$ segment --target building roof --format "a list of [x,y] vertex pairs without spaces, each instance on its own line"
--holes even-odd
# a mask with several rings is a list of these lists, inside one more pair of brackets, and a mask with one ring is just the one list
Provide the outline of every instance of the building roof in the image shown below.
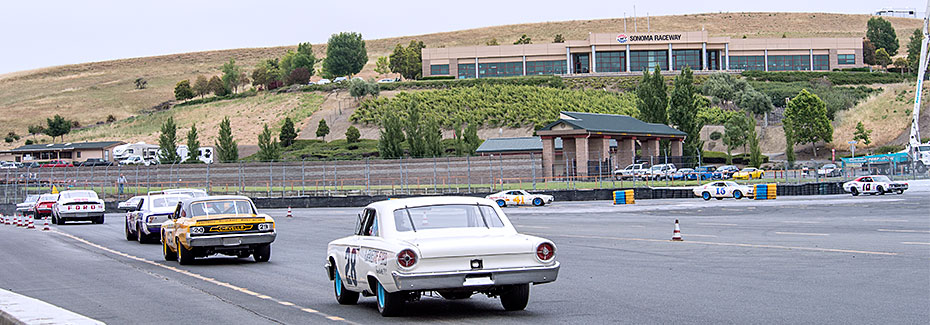
[[17,148],[6,151],[5,152],[15,153],[20,152],[31,152],[54,151],[80,150],[97,149],[103,149],[125,143],[120,141],[105,141],[103,142],[85,142],[42,144],[25,145]]
[[[531,137],[493,138],[485,140],[475,151],[478,153],[520,152],[533,151],[543,151],[542,142],[540,137],[533,136]],[[562,150],[562,142],[561,138],[556,138],[554,142],[554,150]],[[613,149],[618,145],[615,139],[610,139],[610,145]]]
[[584,130],[591,132],[614,133],[637,135],[685,136],[687,134],[664,124],[648,123],[644,122],[632,117],[623,115],[570,112],[562,111],[558,120],[542,128],[538,131],[551,131],[556,126],[563,123],[569,126],[573,129]]

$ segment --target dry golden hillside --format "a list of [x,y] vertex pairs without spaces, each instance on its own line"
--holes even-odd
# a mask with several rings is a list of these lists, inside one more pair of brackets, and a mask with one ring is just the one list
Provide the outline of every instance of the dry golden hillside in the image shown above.
[[[59,114],[88,126],[103,121],[111,114],[120,120],[143,113],[154,106],[173,99],[173,87],[179,80],[192,79],[201,74],[208,76],[218,74],[218,67],[232,57],[248,71],[261,59],[277,57],[295,46],[290,46],[223,50],[127,59],[52,67],[0,75],[0,133],[15,132],[23,136],[28,125],[44,123],[46,118]],[[822,13],[717,13],[688,15],[650,17],[651,31],[687,31],[705,29],[713,36],[748,37],[832,37],[864,37],[868,15],[829,14]],[[589,32],[617,32],[623,30],[623,19],[601,19],[510,25],[367,41],[370,62],[360,75],[364,77],[374,76],[373,68],[376,57],[385,55],[398,43],[406,43],[413,39],[422,40],[429,47],[471,45],[482,44],[494,37],[502,43],[511,42],[525,33],[537,43],[550,42],[555,34],[561,34],[568,39],[585,39]],[[902,43],[920,24],[920,19],[888,18],[896,29]],[[133,82],[138,76],[148,80],[148,88],[141,90],[134,89]],[[317,55],[322,56],[326,46],[314,45]],[[640,32],[645,30],[646,20],[641,18],[638,24]],[[632,19],[628,19],[628,32],[633,30]],[[22,140],[12,145],[21,145]]]

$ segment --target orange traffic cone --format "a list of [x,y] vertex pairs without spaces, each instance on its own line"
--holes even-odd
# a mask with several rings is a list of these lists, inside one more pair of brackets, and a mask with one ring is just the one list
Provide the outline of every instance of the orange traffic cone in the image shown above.
[[287,216],[285,217],[291,218],[293,217],[292,212],[292,210],[290,206],[289,205],[287,212]]
[[682,238],[679,226],[679,222],[676,218],[675,223],[675,227],[671,241],[683,241],[683,238]]
[[28,218],[28,224],[27,229],[35,229],[33,218]]
[[49,221],[47,217],[42,219],[45,221],[44,222],[43,231],[49,231],[50,229],[49,225]]

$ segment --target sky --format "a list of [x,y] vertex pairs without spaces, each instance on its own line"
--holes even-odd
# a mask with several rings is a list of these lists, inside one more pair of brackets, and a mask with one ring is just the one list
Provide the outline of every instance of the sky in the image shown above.
[[623,17],[633,15],[634,5],[637,16],[651,16],[716,12],[826,12],[866,14],[881,8],[915,8],[922,16],[927,4],[917,0],[849,0],[713,1],[673,0],[653,1],[579,0],[494,1],[489,0],[443,1],[369,1],[365,0],[343,1],[250,1],[230,0],[218,1],[196,0],[119,1],[87,0],[82,1],[10,0],[0,5],[0,29],[4,46],[0,51],[0,74],[57,65],[209,50],[294,45],[300,42],[325,43],[331,34],[346,31],[359,32],[367,39],[424,34],[498,25],[536,22]]

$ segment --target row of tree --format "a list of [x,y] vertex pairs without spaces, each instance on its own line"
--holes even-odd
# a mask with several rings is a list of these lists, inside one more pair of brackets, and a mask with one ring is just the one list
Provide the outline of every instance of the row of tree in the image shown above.
[[863,59],[866,64],[881,66],[883,69],[892,64],[903,73],[905,70],[916,71],[918,64],[923,35],[920,29],[915,29],[912,33],[906,45],[907,55],[904,57],[892,58],[897,55],[900,46],[898,40],[895,30],[890,22],[880,17],[871,17],[867,23],[866,39],[863,40]]
[[[405,156],[404,143],[409,147],[409,156],[416,158],[441,156],[443,152],[442,143],[442,135],[439,123],[435,118],[429,117],[423,118],[419,103],[412,102],[409,106],[407,119],[403,120],[394,112],[388,113],[381,124],[379,143],[379,153],[382,158],[400,158]],[[473,154],[481,142],[477,135],[477,126],[473,124],[467,124],[464,130],[457,128],[454,132],[455,151],[457,155]]]
[[[199,134],[195,123],[191,126],[186,136],[186,144],[189,150],[187,157],[179,157],[177,150],[177,126],[172,116],[168,118],[162,126],[159,138],[159,161],[164,164],[183,163],[202,163],[199,159],[200,150]],[[234,162],[238,160],[238,147],[236,142],[233,138],[229,117],[225,117],[221,123],[218,137],[214,145],[216,152],[215,156],[218,161],[223,162]]]

